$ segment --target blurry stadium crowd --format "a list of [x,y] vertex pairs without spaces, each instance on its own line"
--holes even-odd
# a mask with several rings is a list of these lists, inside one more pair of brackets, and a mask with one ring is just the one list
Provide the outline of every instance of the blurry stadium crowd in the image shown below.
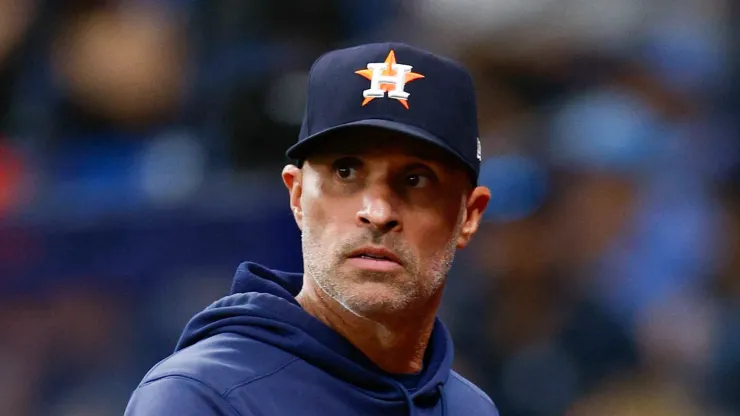
[[732,76],[737,69],[740,14],[724,0],[375,0],[319,0],[304,8],[291,0],[250,1],[0,0],[0,332],[0,407],[2,415],[121,415],[128,396],[147,368],[170,352],[189,316],[226,292],[238,262],[249,259],[288,269],[300,269],[300,246],[279,179],[284,149],[295,140],[302,115],[306,71],[321,51],[354,43],[390,39],[410,42],[461,60],[473,71],[478,92],[484,162],[481,179],[494,193],[484,227],[471,248],[460,253],[450,279],[442,313],[456,340],[456,368],[484,388],[506,416],[589,415],[740,415],[740,156],[737,135],[738,86]]

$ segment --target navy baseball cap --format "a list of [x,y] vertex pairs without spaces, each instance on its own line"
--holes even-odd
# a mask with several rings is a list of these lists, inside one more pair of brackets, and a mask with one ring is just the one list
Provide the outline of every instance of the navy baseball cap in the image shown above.
[[447,152],[469,169],[473,179],[477,183],[481,157],[480,142],[478,136],[477,111],[474,87],[470,73],[459,64],[451,60],[403,43],[373,43],[329,52],[322,55],[314,63],[309,73],[306,107],[298,142],[286,151],[287,158],[298,161],[304,160],[312,147],[326,135],[348,127],[367,126],[395,131],[434,145]]

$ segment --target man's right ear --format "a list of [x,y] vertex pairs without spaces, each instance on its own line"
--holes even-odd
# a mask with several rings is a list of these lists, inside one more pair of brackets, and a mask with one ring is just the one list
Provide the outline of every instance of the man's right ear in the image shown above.
[[282,172],[282,179],[288,190],[290,199],[290,207],[299,229],[302,229],[302,209],[301,205],[302,185],[302,173],[301,169],[294,165],[290,164],[285,166]]

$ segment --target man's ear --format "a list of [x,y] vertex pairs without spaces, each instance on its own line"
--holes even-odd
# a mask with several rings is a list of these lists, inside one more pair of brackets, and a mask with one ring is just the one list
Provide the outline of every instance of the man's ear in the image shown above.
[[460,235],[458,238],[457,247],[461,249],[466,247],[469,243],[474,235],[477,231],[482,220],[482,216],[491,198],[490,190],[487,187],[479,186],[472,190],[466,201],[466,208],[465,218]]
[[290,164],[290,165],[285,166],[282,172],[282,179],[288,190],[290,199],[290,207],[299,229],[302,229],[302,218],[303,218],[301,205],[302,185],[302,173],[301,169],[294,165]]

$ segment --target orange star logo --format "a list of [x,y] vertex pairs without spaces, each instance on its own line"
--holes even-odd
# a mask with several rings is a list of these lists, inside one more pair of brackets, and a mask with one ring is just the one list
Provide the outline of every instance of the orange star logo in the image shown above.
[[367,65],[367,69],[355,71],[355,73],[371,81],[371,87],[363,92],[364,100],[361,105],[364,106],[374,99],[386,96],[397,100],[407,109],[409,109],[408,101],[409,93],[404,90],[406,84],[420,78],[425,78],[422,74],[411,72],[412,67],[408,65],[398,64],[395,57],[395,52],[391,50],[383,63],[371,63]]

